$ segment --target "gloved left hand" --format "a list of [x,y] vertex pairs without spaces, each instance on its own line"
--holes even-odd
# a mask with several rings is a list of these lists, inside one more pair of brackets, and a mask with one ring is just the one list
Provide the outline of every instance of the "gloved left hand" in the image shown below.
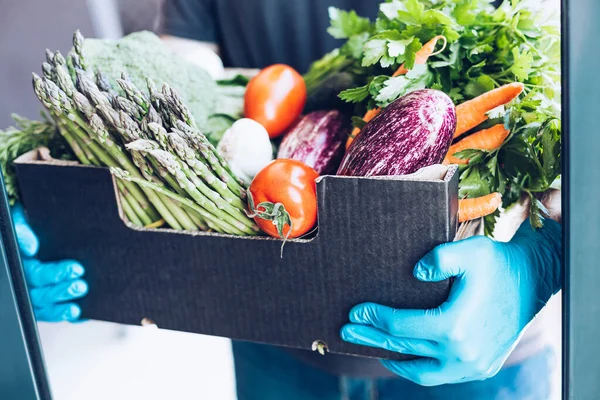
[[407,361],[381,361],[389,370],[420,385],[429,386],[487,379],[498,372],[518,342],[526,327],[547,302],[561,288],[561,227],[556,221],[546,220],[543,228],[534,231],[527,219],[509,243],[496,242],[482,236],[439,246],[423,258],[414,268],[414,276],[421,281],[436,282],[455,277],[448,300],[438,308],[427,310],[401,310],[371,303],[358,304],[349,313],[350,322],[341,329],[341,337],[348,342],[381,348],[405,354],[424,357]]
[[81,278],[85,271],[81,264],[73,260],[65,260],[44,263],[35,258],[39,249],[39,240],[27,223],[21,206],[17,205],[11,211],[19,248],[23,262],[24,271],[34,312],[37,320],[51,322],[68,321],[72,322],[79,319],[81,312],[80,307],[71,301],[85,295],[88,290],[87,283]]

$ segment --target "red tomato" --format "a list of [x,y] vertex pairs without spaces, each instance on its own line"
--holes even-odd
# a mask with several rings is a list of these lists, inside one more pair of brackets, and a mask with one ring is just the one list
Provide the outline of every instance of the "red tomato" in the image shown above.
[[269,134],[270,138],[275,138],[281,135],[300,115],[305,105],[307,94],[304,79],[299,73],[289,66],[281,64],[276,64],[263,69],[254,77],[249,82],[245,93],[244,104],[245,117],[255,120],[264,126]]
[[286,237],[293,238],[301,236],[313,228],[317,220],[316,180],[319,175],[315,170],[299,161],[288,159],[278,159],[271,162],[256,175],[249,188],[252,199],[250,207],[254,204],[254,209],[249,211],[255,214],[254,220],[264,232],[272,236],[280,238]]

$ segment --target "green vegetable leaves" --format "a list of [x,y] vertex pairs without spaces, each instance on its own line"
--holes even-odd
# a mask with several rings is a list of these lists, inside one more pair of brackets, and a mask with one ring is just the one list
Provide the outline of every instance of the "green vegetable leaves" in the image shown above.
[[53,157],[59,159],[72,159],[74,158],[66,143],[59,134],[53,122],[44,114],[42,114],[43,121],[32,121],[17,115],[12,115],[17,127],[10,127],[5,130],[0,130],[0,164],[4,178],[10,205],[14,204],[19,199],[16,176],[13,165],[14,160],[23,154],[39,147],[47,147],[51,149]]
[[374,98],[377,105],[381,107],[384,107],[400,97],[412,91],[429,87],[431,84],[434,76],[426,65],[420,65],[403,76],[398,76],[387,79],[383,82],[383,87]]
[[512,49],[513,63],[510,70],[518,81],[523,81],[527,80],[533,68],[533,57],[529,51],[525,50],[521,53],[516,47]]
[[[357,110],[385,107],[399,97],[413,90],[427,88],[441,90],[448,94],[456,104],[469,100],[500,86],[517,81],[525,84],[525,91],[519,100],[508,106],[504,123],[511,133],[500,148],[492,151],[466,150],[456,155],[469,161],[469,165],[461,167],[460,196],[474,197],[494,192],[502,193],[504,208],[509,206],[526,194],[531,195],[548,189],[560,179],[561,128],[560,123],[560,31],[558,18],[544,19],[544,13],[539,13],[535,1],[506,0],[495,10],[488,0],[386,0],[381,4],[378,18],[371,23],[351,12],[334,11],[330,30],[335,37],[348,39],[339,52],[347,63],[342,69],[354,75],[357,87],[342,91],[338,96],[349,103],[358,103]],[[428,58],[426,66],[415,65],[416,55],[423,45],[438,35],[446,37],[447,45],[442,52],[436,52]],[[485,122],[464,136],[503,122],[500,109]],[[532,201],[531,211],[533,227],[542,221],[543,207]],[[409,71],[406,75],[392,76],[401,64]],[[486,232],[490,232],[496,217],[489,216],[486,220]],[[355,123],[361,125],[358,116]]]
[[364,44],[362,61],[361,66],[366,67],[371,66],[379,62],[382,68],[386,68],[407,62],[410,70],[414,64],[415,54],[422,46],[418,39],[411,37],[406,37],[395,30],[387,30],[379,33],[373,36]]
[[366,42],[364,46],[364,53],[362,61],[362,67],[370,66],[378,62],[383,57],[387,55],[388,49],[387,45],[387,41],[383,39],[373,39]]
[[469,97],[472,98],[476,97],[495,88],[495,84],[492,78],[487,75],[483,74],[467,83],[464,88],[464,94]]
[[335,38],[340,39],[347,39],[355,35],[367,32],[371,29],[371,23],[368,18],[359,17],[355,11],[344,11],[331,6],[328,10],[331,22],[331,26],[327,30],[328,33]]
[[542,166],[547,178],[550,182],[554,181],[561,173],[561,163],[560,159],[561,153],[561,136],[560,138],[561,128],[560,120],[556,119],[548,119],[547,122],[539,129],[542,131],[541,138]]
[[368,97],[370,84],[355,88],[345,90],[340,93],[339,96],[342,100],[353,103],[357,103],[363,101]]

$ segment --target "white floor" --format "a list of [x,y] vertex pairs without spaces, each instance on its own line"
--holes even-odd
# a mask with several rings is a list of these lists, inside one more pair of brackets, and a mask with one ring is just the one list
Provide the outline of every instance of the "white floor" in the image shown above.
[[76,324],[38,324],[54,400],[78,400],[165,399],[192,400],[207,399],[236,400],[234,388],[235,382],[230,344],[227,339],[162,330],[150,327],[125,326],[95,321]]
[[[38,324],[51,386],[55,400],[130,400],[134,399],[157,400],[172,399],[183,400],[202,399],[235,400],[233,362],[229,339],[162,330],[152,327],[125,326],[97,321],[90,321],[84,323]],[[560,374],[557,370],[553,379],[555,387],[551,400],[560,400]],[[556,348],[560,349],[560,333],[556,332]],[[556,317],[556,326],[560,326],[560,311]],[[551,302],[560,303],[560,295]]]

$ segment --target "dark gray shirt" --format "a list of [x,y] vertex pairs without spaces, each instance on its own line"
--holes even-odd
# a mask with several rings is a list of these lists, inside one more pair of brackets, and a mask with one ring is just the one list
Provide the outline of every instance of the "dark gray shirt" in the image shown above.
[[349,10],[354,10],[360,15],[375,19],[381,0],[169,0],[165,2],[163,31],[168,34],[184,38],[215,43],[219,46],[225,67],[248,68],[261,68],[276,63],[285,63],[295,68],[302,73],[306,72],[311,62],[318,59],[329,51],[337,47],[343,42],[332,37],[326,31],[329,25],[328,6]]
[[[384,0],[167,0],[165,4],[163,32],[174,36],[201,41],[214,43],[219,46],[225,67],[246,68],[261,68],[276,63],[285,63],[304,73],[312,62],[343,43],[327,34],[329,24],[328,7],[331,6],[346,10],[355,10],[359,15],[375,19],[379,4]],[[340,375],[356,375],[366,377],[396,376],[381,365],[378,360],[330,354],[325,358],[314,352],[294,349],[285,350],[323,370]]]

